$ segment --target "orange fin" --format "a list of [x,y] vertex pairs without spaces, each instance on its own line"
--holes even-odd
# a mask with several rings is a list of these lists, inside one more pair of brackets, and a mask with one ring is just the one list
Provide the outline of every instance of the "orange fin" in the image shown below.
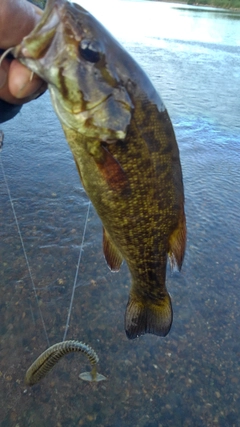
[[119,271],[120,268],[123,261],[123,259],[120,253],[116,247],[112,242],[107,232],[104,227],[103,230],[103,249],[106,261],[111,271]]
[[137,337],[146,333],[149,333],[160,336],[166,336],[170,330],[172,323],[173,316],[171,300],[169,295],[167,292],[164,297],[156,303],[150,300],[146,301],[146,303],[139,300],[134,296],[130,295],[126,310],[125,317],[125,328],[126,334],[129,339],[133,339]]
[[169,252],[168,254],[171,267],[173,270],[175,267],[179,270],[181,270],[182,265],[184,257],[185,250],[186,244],[186,221],[184,211],[182,211],[179,221],[178,226],[172,233],[170,236],[169,241]]
[[128,184],[128,180],[126,174],[122,168],[120,164],[109,151],[106,147],[102,146],[103,153],[101,161],[95,160],[99,170],[104,179],[107,183],[109,187],[113,190],[117,191],[125,189]]

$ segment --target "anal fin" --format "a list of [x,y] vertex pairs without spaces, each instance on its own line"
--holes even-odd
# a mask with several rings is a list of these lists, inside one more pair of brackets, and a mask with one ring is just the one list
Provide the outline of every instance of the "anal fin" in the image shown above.
[[169,250],[168,254],[170,263],[172,270],[175,266],[179,270],[180,270],[183,262],[186,244],[186,233],[187,235],[186,226],[186,220],[184,212],[182,210],[179,220],[177,228],[174,230],[170,236],[169,241]]
[[111,240],[109,235],[105,229],[104,227],[103,230],[103,250],[105,257],[107,263],[111,271],[119,271],[120,268],[123,261],[123,259],[120,253],[116,247]]

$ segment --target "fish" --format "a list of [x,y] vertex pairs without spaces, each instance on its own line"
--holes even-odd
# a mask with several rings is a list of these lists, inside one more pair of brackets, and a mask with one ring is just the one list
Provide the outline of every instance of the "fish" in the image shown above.
[[179,151],[172,123],[164,103],[146,74],[133,58],[99,21],[80,5],[64,0],[48,0],[41,20],[35,28],[13,51],[13,55],[47,82],[53,106],[60,121],[75,161],[84,188],[103,224],[103,250],[109,269],[117,272],[125,259],[131,275],[131,284],[124,322],[127,338],[133,339],[147,333],[163,337],[167,335],[172,325],[173,313],[171,299],[166,286],[166,272],[168,259],[172,268],[181,269],[186,245],[186,221],[184,209],[184,194],[182,170]]

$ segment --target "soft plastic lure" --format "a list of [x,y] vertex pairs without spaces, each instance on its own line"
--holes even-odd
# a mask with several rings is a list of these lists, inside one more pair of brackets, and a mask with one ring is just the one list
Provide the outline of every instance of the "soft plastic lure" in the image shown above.
[[98,373],[97,372],[96,365],[99,359],[95,351],[88,345],[84,343],[73,340],[69,340],[58,343],[50,347],[40,355],[30,367],[27,371],[25,378],[25,381],[27,385],[31,386],[35,384],[39,381],[46,375],[48,371],[52,369],[59,360],[65,355],[72,352],[81,352],[85,354],[88,358],[92,366],[92,372],[82,372],[79,376],[82,380],[89,381],[98,382],[106,379],[106,377]]

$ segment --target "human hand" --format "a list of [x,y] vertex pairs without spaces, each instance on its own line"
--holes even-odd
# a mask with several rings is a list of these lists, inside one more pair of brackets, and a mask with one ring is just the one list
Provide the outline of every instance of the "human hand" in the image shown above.
[[[41,17],[42,11],[38,8],[25,0],[0,0],[0,49],[5,50],[16,45],[21,42],[22,38],[28,34],[35,26]],[[4,58],[0,67],[0,99],[12,104],[22,104],[35,98],[46,89],[46,85],[39,77],[35,75],[31,78],[31,71],[29,70],[18,61],[14,59]]]

